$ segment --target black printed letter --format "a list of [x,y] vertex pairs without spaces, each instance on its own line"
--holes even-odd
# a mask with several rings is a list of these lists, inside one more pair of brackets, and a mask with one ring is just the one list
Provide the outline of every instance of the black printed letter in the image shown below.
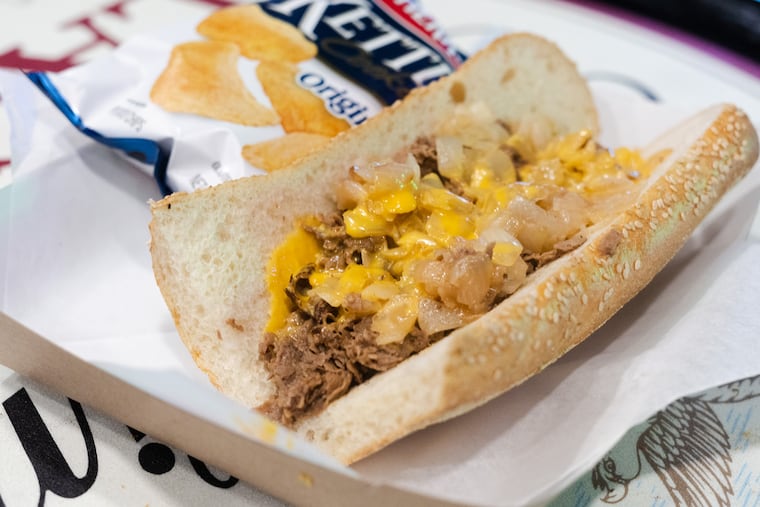
[[40,489],[39,506],[44,505],[45,493],[49,491],[64,498],[75,498],[86,492],[94,483],[98,470],[98,463],[94,439],[82,407],[78,402],[68,399],[83,435],[89,464],[83,478],[76,477],[61,452],[24,387],[3,402],[3,406],[26,453],[35,471]]

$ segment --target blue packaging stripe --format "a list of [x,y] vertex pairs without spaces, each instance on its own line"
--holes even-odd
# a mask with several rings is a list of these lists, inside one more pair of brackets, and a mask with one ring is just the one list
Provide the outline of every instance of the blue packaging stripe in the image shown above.
[[73,110],[45,72],[25,72],[26,76],[42,91],[64,115],[74,127],[87,136],[97,142],[122,151],[130,157],[136,160],[153,166],[153,175],[162,194],[167,195],[173,192],[166,182],[166,175],[171,146],[165,146],[156,141],[140,138],[107,137],[86,126],[79,115]]

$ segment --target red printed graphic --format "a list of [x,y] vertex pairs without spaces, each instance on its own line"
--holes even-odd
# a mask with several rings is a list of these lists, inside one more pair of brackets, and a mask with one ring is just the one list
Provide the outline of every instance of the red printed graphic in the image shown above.
[[86,14],[78,18],[64,22],[61,26],[62,31],[73,29],[81,30],[83,27],[90,36],[90,40],[56,59],[46,59],[27,54],[17,47],[0,55],[0,67],[20,68],[30,70],[61,71],[78,63],[77,56],[89,50],[98,45],[105,44],[112,47],[116,46],[118,42],[109,37],[98,28],[96,20],[99,15],[106,14],[127,18],[123,7],[131,0],[122,0],[115,3],[101,7],[95,12]]
[[419,5],[410,0],[375,0],[375,4],[425,41],[430,45],[436,48],[444,55],[452,67],[456,68],[464,62],[450,41],[434,18],[422,12]]

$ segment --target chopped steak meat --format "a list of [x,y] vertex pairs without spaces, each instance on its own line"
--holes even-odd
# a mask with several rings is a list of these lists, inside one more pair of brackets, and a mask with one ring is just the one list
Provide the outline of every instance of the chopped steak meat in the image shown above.
[[260,356],[265,362],[277,390],[277,396],[270,399],[261,409],[271,417],[291,426],[301,417],[321,411],[327,404],[343,395],[353,386],[365,381],[376,373],[388,370],[410,356],[420,351],[442,337],[442,333],[429,337],[417,328],[401,343],[378,345],[370,328],[371,317],[343,321],[335,320],[321,322],[316,316],[299,313],[294,316],[298,321],[294,327],[295,333],[286,339],[282,339],[271,333],[265,336],[259,350]]
[[411,148],[411,152],[420,168],[421,176],[424,176],[430,173],[437,173],[437,155],[435,143],[430,137],[419,137],[414,143]]
[[581,232],[567,239],[556,243],[555,243],[552,249],[544,252],[535,253],[526,250],[520,255],[529,267],[529,272],[532,272],[567,253],[572,251],[584,244],[586,240],[586,236]]
[[[371,327],[372,316],[350,319],[339,319],[339,310],[317,296],[308,297],[310,275],[315,271],[315,264],[310,264],[292,277],[286,291],[295,311],[289,318],[289,328],[295,331],[284,340],[271,333],[266,335],[259,348],[259,353],[275,385],[277,394],[261,407],[266,414],[290,426],[302,416],[321,411],[327,404],[346,393],[352,386],[362,383],[376,373],[389,369],[442,337],[442,332],[429,337],[416,326],[402,343],[378,345]],[[343,269],[350,263],[361,263],[362,253],[377,251],[385,245],[385,238],[351,238],[346,232],[341,213],[335,213],[321,218],[322,222],[317,226],[305,226],[316,238],[325,253],[321,267]],[[348,298],[349,307],[360,314],[367,303],[357,293]]]
[[601,239],[597,247],[599,252],[603,255],[608,257],[613,255],[624,236],[616,229],[610,229]]
[[438,169],[437,150],[436,152],[435,140],[428,137],[420,137],[414,143],[411,148],[411,152],[420,167],[420,175],[424,176],[430,173],[438,174],[446,189],[460,196],[464,195],[464,187],[460,182],[447,178],[439,173]]
[[319,243],[325,254],[320,267],[327,269],[343,269],[351,263],[362,263],[362,252],[377,252],[386,245],[386,238],[375,236],[364,238],[353,238],[347,234],[341,213],[336,212],[329,215],[321,217],[321,222],[319,226],[304,226],[305,230],[313,234]]

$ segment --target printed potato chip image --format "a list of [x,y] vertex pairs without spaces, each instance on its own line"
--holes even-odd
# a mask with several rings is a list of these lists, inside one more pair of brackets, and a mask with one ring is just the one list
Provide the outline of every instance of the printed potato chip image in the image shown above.
[[258,102],[246,88],[237,70],[237,64],[240,54],[238,47],[232,43],[209,41],[194,41],[177,45],[173,48],[167,66],[153,85],[150,95],[152,101],[166,110],[172,112],[189,113],[249,126],[275,125],[279,123],[278,115]]
[[298,159],[323,146],[329,141],[330,137],[324,135],[301,132],[293,132],[282,137],[259,143],[245,145],[242,150],[242,155],[251,165],[270,172],[285,168]]
[[317,55],[317,46],[311,42],[295,27],[268,15],[258,5],[250,5],[233,6],[216,11],[200,23],[197,28],[198,33],[210,39],[235,43],[240,49],[243,56],[256,60],[271,60],[297,62],[312,58]]
[[297,84],[296,80],[298,69],[296,65],[283,62],[261,61],[256,70],[257,76],[274,109],[281,118],[283,129],[287,132],[306,132],[324,135],[331,137],[349,128],[349,123],[345,120],[333,116],[327,109],[322,99]]

